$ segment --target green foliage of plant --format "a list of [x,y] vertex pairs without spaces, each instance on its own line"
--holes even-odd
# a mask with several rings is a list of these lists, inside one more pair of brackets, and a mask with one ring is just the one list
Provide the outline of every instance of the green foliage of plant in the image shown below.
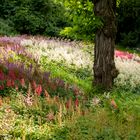
[[64,28],[65,29],[60,32],[60,35],[65,36],[72,39],[81,40],[94,40],[95,34],[96,29],[102,26],[103,25],[101,21],[102,20],[100,20],[94,16],[93,9],[94,6],[93,5],[92,1],[76,0],[65,0],[65,6],[67,10],[66,15],[71,23],[71,26]]
[[2,1],[0,5],[0,17],[4,19],[10,19],[14,24],[12,27],[21,34],[42,34],[52,36],[57,36],[59,35],[59,31],[67,24],[65,17],[63,14],[65,11],[65,10],[62,4],[57,2],[57,3],[51,0],[37,0],[39,1],[31,0],[27,0],[23,1],[19,0],[9,0],[7,1]]
[[75,84],[79,86],[82,90],[86,91],[87,93],[90,92],[91,88],[92,78],[92,73],[86,69],[77,69],[77,68],[73,66],[74,67],[70,67],[67,65],[64,64],[66,63],[52,61],[52,62],[47,61],[47,58],[43,57],[41,59],[41,66],[44,70],[51,71],[51,73],[53,77],[57,77],[61,78],[65,81],[71,84]]
[[[139,133],[140,128],[139,125],[140,124],[139,119],[139,114],[137,114],[137,111],[139,110],[133,110],[136,108],[136,104],[134,103],[133,102],[133,98],[132,100],[131,94],[126,94],[130,96],[128,98],[126,95],[127,99],[125,99],[120,96],[117,97],[119,98],[115,98],[117,103],[118,105],[119,103],[119,109],[117,110],[111,109],[110,105],[107,99],[102,100],[104,103],[104,107],[99,107],[95,106],[96,110],[94,110],[91,114],[91,112],[83,117],[78,118],[74,124],[69,124],[69,133],[68,132],[69,139],[68,137],[69,140],[73,138],[73,139],[77,140],[79,139],[83,140],[85,139],[89,140],[104,139],[108,140],[109,139],[119,140],[124,139],[131,139],[138,140],[140,136]],[[140,100],[137,100],[137,104],[139,101]],[[116,95],[114,92],[114,96]],[[124,96],[123,94],[121,95]]]
[[[86,140],[107,139],[105,140],[112,139],[117,140],[126,139],[130,140],[134,139],[135,140],[139,140],[140,136],[140,99],[139,95],[136,95],[129,92],[114,89],[113,91],[105,93],[101,95],[97,94],[95,96],[100,100],[99,104],[95,105],[93,103],[93,97],[88,97],[86,104],[88,103],[88,106],[82,103],[80,105],[77,110],[73,110],[69,111],[63,106],[61,114],[63,119],[62,120],[63,122],[61,127],[58,120],[60,111],[58,108],[56,108],[60,106],[58,105],[65,106],[64,98],[59,98],[58,102],[52,99],[46,100],[46,98],[43,98],[30,93],[33,97],[32,100],[33,104],[31,106],[27,104],[26,99],[26,92],[23,96],[20,91],[13,90],[9,90],[9,95],[3,99],[3,103],[0,109],[0,131],[2,139],[6,138],[11,140],[14,139],[25,139],[34,140],[39,139],[44,140],[69,140],[73,139],[77,140],[81,139],[82,140],[88,139]],[[47,120],[47,114],[50,112],[54,112],[55,120],[51,121]],[[81,106],[84,107],[85,114],[84,115],[77,113]],[[113,108],[110,103],[113,98],[117,104],[117,108]],[[52,101],[49,104],[48,101]],[[53,107],[55,104],[57,107]]]
[[0,19],[0,35],[3,35],[1,36],[5,35],[9,36],[7,35],[13,35],[17,34],[14,28],[13,27],[13,23],[9,20],[5,20],[1,18]]

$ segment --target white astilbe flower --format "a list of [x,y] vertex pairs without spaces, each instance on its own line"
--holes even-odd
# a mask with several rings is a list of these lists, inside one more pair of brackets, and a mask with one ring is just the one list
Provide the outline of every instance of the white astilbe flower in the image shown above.
[[77,66],[78,68],[85,67],[91,67],[92,69],[92,61],[91,57],[88,53],[83,51],[82,48],[75,46],[74,48],[73,45],[74,44],[64,43],[60,41],[58,41],[52,40],[54,41],[48,40],[42,40],[38,41],[33,39],[29,40],[26,39],[21,41],[21,45],[26,46],[28,51],[33,53],[34,55],[35,53],[35,58],[37,55],[40,59],[41,56],[46,56],[51,62],[51,60],[58,61],[64,61],[66,64],[71,65],[71,64]]
[[131,87],[133,88],[138,87],[136,86],[140,85],[140,65],[137,61],[131,60],[122,60],[118,58],[116,60],[116,66],[119,70],[120,74],[118,76],[115,80],[116,85],[121,86],[119,85],[124,86],[130,86],[131,89]]

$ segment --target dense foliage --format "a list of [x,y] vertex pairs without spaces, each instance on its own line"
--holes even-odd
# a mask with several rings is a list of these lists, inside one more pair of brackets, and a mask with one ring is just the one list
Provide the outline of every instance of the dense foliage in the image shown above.
[[[30,34],[34,35],[37,34],[51,36],[58,36],[79,40],[94,40],[95,34],[96,29],[102,26],[104,24],[96,17],[95,17],[93,12],[94,6],[91,0],[84,1],[86,0],[37,0],[39,1],[31,0],[2,0],[0,4],[0,34],[3,35],[25,34]],[[118,26],[117,43],[121,43],[124,47],[139,47],[140,41],[140,17],[139,19],[140,11],[140,4],[139,0],[117,0],[117,22]]]
[[[62,4],[60,3],[55,3],[54,1],[50,0],[37,0],[39,1],[31,0],[2,0],[2,2],[0,4],[0,17],[5,20],[7,20],[11,23],[12,21],[14,30],[21,34],[42,34],[52,36],[58,36],[58,35],[60,31],[67,23],[64,15],[63,14],[65,10],[64,9]],[[3,32],[1,32],[1,34],[6,34]]]
[[66,15],[68,18],[71,24],[72,25],[68,27],[64,27],[66,28],[60,32],[61,35],[70,38],[78,40],[94,40],[95,34],[96,29],[103,25],[102,24],[101,20],[100,20],[94,16],[93,9],[94,5],[93,5],[92,1],[86,0],[88,1],[82,0],[65,0],[65,7],[67,8]]

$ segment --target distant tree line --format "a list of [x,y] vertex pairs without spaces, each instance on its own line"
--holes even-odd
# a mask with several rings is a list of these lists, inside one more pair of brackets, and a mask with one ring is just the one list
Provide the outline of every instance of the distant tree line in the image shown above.
[[[102,19],[99,19],[95,16],[93,11],[94,7],[92,0],[1,0],[0,7],[0,34],[3,35],[26,34],[38,35],[56,36],[79,40],[86,40],[90,41],[94,40],[95,36],[95,31],[103,25]],[[140,0],[117,0],[117,10],[116,8],[117,16],[117,21],[118,28],[117,37],[116,41],[124,46],[129,47],[139,47],[140,45],[140,6]]]
[[65,9],[63,5],[62,4],[57,2],[57,3],[52,0],[1,0],[0,5],[0,33],[4,35],[5,34],[9,35],[10,34],[14,32],[15,33],[24,34],[28,34],[37,35],[35,34],[54,36],[58,36],[60,31],[61,30],[65,27],[68,26],[64,13],[65,13]]

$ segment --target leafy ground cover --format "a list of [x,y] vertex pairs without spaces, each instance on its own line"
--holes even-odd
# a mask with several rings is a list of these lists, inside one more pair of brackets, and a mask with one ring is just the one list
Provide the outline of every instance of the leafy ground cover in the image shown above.
[[116,50],[115,53],[115,59],[116,65],[119,70],[119,75],[115,80],[115,84],[112,91],[105,92],[92,86],[92,68],[94,55],[93,52],[93,44],[85,44],[80,42],[65,40],[54,38],[50,38],[27,36],[19,36],[15,37],[1,37],[0,40],[0,114],[0,139],[17,140],[21,139],[24,140],[73,140],[85,139],[89,140],[98,139],[110,139],[119,140],[121,139],[140,140],[140,63],[140,59],[138,55]]

